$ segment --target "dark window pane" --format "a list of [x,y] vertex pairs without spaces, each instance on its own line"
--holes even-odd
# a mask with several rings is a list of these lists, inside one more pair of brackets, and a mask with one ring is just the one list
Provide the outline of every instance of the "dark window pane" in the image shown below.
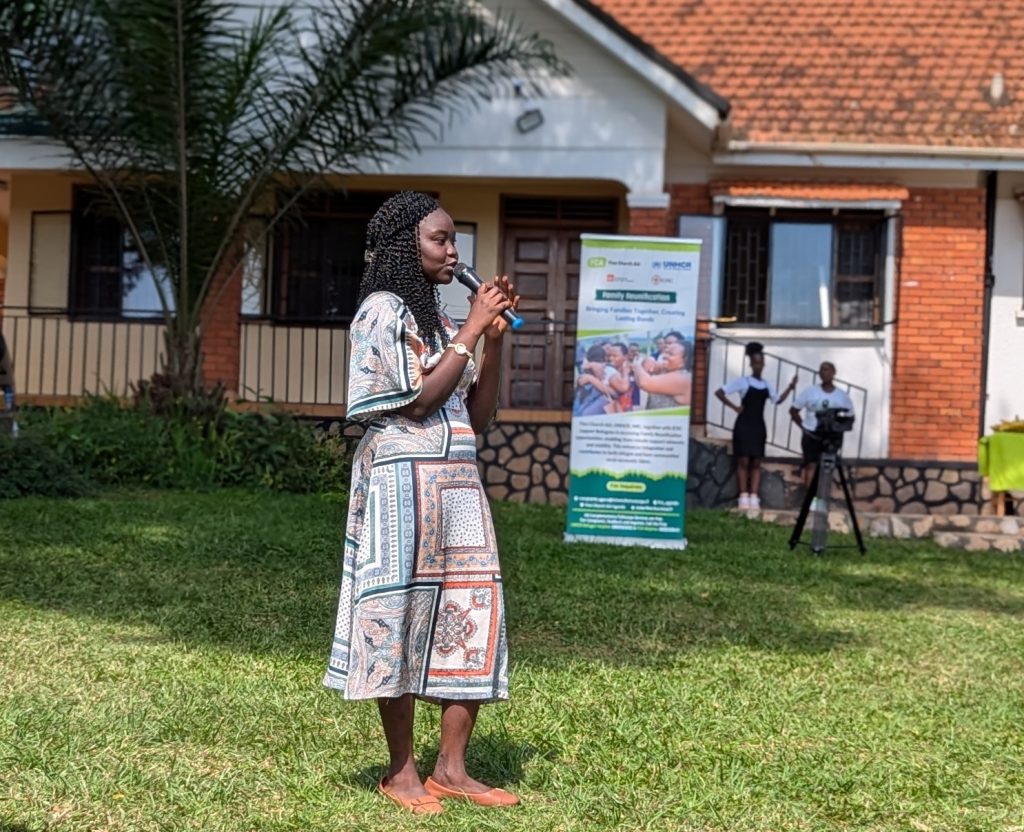
[[549,258],[549,240],[540,240],[522,239],[517,241],[516,248],[516,259],[525,262],[547,262]]
[[[96,193],[85,188],[75,190],[73,218],[72,284],[69,301],[73,312],[93,316],[151,316],[160,312],[161,307],[154,277],[142,258],[131,235],[123,223],[102,201]],[[173,306],[165,272],[158,275],[164,281],[165,299]]]
[[837,274],[847,276],[875,276],[877,271],[878,235],[877,227],[840,225],[838,229]]
[[851,327],[869,327],[874,323],[875,295],[875,283],[871,281],[839,281],[836,286],[835,298],[836,318],[835,325]]
[[547,298],[548,292],[548,278],[547,274],[515,273],[513,280],[517,293],[524,298],[532,298],[542,299]]
[[290,319],[348,319],[354,314],[363,268],[363,251],[366,223],[357,219],[307,218],[302,222],[286,229],[283,247],[285,258],[281,282],[283,291],[279,314]]
[[117,219],[99,212],[92,196],[85,192],[76,192],[73,236],[74,246],[73,258],[74,265],[71,304],[76,312],[99,315],[119,316],[121,308],[121,226]]
[[364,267],[364,251],[368,221],[391,192],[314,193],[303,200],[293,216],[279,231],[275,245],[275,270],[273,315],[288,320],[317,320],[348,321],[354,314]]
[[725,316],[736,318],[739,323],[766,323],[768,260],[768,220],[742,218],[730,221],[728,227],[723,312]]

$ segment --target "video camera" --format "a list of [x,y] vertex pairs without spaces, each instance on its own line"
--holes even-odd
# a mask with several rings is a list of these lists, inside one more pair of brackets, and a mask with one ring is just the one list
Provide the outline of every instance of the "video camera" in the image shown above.
[[839,446],[842,442],[842,433],[852,430],[855,418],[854,414],[843,408],[836,407],[823,409],[815,413],[816,424],[813,434],[827,445]]

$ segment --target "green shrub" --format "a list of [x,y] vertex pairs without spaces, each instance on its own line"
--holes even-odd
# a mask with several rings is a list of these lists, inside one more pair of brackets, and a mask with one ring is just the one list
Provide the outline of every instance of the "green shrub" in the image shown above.
[[38,436],[26,432],[16,438],[6,433],[0,435],[0,500],[30,495],[53,496],[81,496],[91,491],[92,483],[75,466],[49,446]]
[[[40,451],[39,461],[30,470],[45,472],[46,466],[77,472],[80,482],[109,486],[139,486],[204,490],[224,486],[305,493],[318,492],[347,492],[351,460],[351,443],[342,436],[330,436],[286,414],[220,411],[211,418],[186,409],[164,408],[161,413],[143,406],[124,407],[115,399],[94,398],[77,408],[26,410],[21,417],[22,433],[4,452],[3,466],[24,465],[33,450]],[[4,489],[4,496],[17,496],[22,493],[54,494],[40,478],[39,489],[32,487],[29,472],[17,477],[18,484]]]
[[329,436],[285,414],[259,413],[240,413],[228,411],[224,416],[221,427],[209,437],[223,484],[268,488],[272,490],[305,493],[320,491],[347,491],[351,460],[351,447],[343,437]]

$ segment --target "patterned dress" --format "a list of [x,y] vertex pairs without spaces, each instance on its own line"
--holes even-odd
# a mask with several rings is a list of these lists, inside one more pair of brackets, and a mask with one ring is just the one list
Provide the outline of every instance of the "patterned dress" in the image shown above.
[[[476,370],[470,360],[455,391],[439,411],[420,423],[394,412],[420,395],[423,375],[441,358],[418,337],[414,318],[402,301],[392,293],[376,292],[365,299],[352,323],[348,399],[348,417],[367,421],[367,430],[355,453],[336,628],[324,685],[340,690],[348,700],[396,696],[411,693],[428,700],[457,699],[488,701],[508,698],[507,653],[501,576],[492,519],[476,465],[476,438],[469,421],[466,398]],[[453,336],[456,328],[446,319],[445,326]]]

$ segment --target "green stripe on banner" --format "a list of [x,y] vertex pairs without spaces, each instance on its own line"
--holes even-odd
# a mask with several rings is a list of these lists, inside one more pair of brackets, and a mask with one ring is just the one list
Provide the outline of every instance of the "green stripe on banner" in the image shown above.
[[699,252],[702,246],[698,243],[621,240],[588,238],[582,240],[582,248],[618,249],[668,251],[676,251]]
[[687,406],[686,407],[670,408],[636,411],[630,411],[629,416],[632,418],[638,418],[654,416],[690,416],[691,408]]
[[593,330],[577,330],[577,339],[583,338],[612,335],[627,335],[631,333],[631,330],[615,329],[597,329]]
[[617,302],[635,302],[669,304],[677,304],[677,292],[633,290],[599,290],[595,294],[595,300]]
[[682,473],[669,473],[658,475],[653,475],[648,472],[636,470],[632,470],[624,472],[615,472],[597,468],[591,468],[583,470],[571,470],[572,476],[581,478],[593,476],[598,476],[613,480],[627,478],[641,478],[650,482],[659,482],[663,480],[686,480],[686,475]]

